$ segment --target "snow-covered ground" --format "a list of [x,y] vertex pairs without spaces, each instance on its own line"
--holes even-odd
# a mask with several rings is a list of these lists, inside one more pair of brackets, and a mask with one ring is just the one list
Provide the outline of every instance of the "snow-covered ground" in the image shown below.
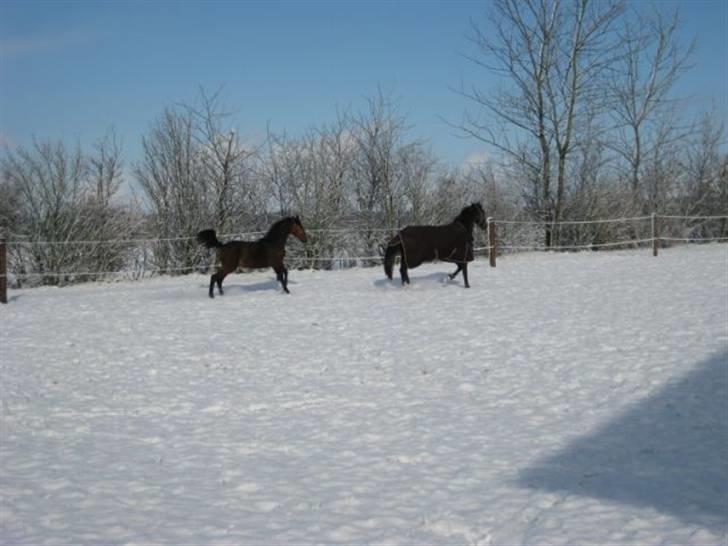
[[0,359],[2,414],[0,452],[0,544],[10,544],[725,544],[728,513],[728,245],[670,248],[654,259],[647,250],[636,252],[519,255],[501,258],[495,270],[482,261],[471,266],[471,290],[443,279],[453,266],[435,263],[411,271],[411,287],[384,281],[381,268],[331,272],[290,271],[290,296],[283,295],[269,271],[227,277],[225,297],[207,298],[207,276],[197,275],[139,282],[11,291],[9,304],[0,307]]

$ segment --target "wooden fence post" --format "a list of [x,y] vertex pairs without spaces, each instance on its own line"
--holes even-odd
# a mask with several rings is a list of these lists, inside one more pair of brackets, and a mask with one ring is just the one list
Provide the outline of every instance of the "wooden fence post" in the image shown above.
[[7,304],[7,250],[6,239],[4,233],[0,232],[0,303]]
[[652,239],[653,252],[653,256],[656,257],[658,256],[659,239],[659,232],[656,217],[656,213],[653,212],[651,215]]
[[491,267],[496,267],[496,228],[493,220],[490,216],[487,220],[487,227],[489,251],[489,261]]

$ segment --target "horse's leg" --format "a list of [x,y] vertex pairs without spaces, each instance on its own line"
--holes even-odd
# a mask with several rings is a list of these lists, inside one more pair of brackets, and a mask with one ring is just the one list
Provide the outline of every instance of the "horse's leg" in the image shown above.
[[235,247],[228,247],[221,249],[224,250],[220,253],[221,265],[216,274],[216,280],[219,294],[223,296],[224,292],[222,286],[223,280],[228,274],[232,273],[237,269],[238,265],[244,266],[243,260],[242,249],[239,245]]
[[280,282],[283,288],[284,292],[290,293],[287,287],[287,283],[285,277],[285,273],[284,275],[285,268],[282,264],[278,266],[274,266],[274,270],[276,273],[277,280]]
[[210,298],[214,298],[214,287],[217,277],[217,273],[216,273],[212,275],[211,276],[209,287],[209,296]]
[[280,268],[279,279],[285,292],[286,293],[290,293],[287,287],[288,272],[286,267],[284,266],[286,265],[281,264]]
[[226,272],[222,272],[222,274],[218,273],[217,281],[218,291],[220,295],[224,294],[222,287],[222,283],[224,278],[227,274]]
[[400,272],[403,286],[405,284],[410,284],[410,280],[408,274],[407,267],[405,261],[406,260],[401,260],[400,265]]
[[451,280],[454,280],[456,276],[460,273],[461,270],[463,270],[463,265],[458,263],[456,271],[448,275]]
[[209,288],[209,297],[214,299],[214,287],[216,283],[217,285],[219,294],[222,295],[224,294],[222,287],[222,283],[227,273],[224,269],[220,269],[214,274],[211,277]]
[[466,262],[462,264],[462,270],[464,281],[465,287],[469,289],[470,286],[468,281],[467,262]]

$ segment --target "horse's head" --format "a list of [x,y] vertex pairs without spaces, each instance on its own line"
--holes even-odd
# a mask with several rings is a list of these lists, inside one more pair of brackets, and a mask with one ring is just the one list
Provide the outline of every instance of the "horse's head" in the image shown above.
[[464,208],[455,220],[462,223],[471,231],[473,225],[477,225],[482,229],[487,229],[487,218],[484,210],[482,206],[479,202],[475,202]]
[[473,212],[474,222],[482,229],[487,229],[487,219],[486,214],[480,202],[473,202],[470,207]]
[[291,217],[290,233],[300,240],[301,242],[306,243],[307,241],[307,237],[305,231],[298,215],[294,217]]

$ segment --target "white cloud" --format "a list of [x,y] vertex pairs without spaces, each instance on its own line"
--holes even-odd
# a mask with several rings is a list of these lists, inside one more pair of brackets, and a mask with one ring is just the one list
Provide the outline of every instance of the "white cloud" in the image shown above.
[[484,150],[470,152],[464,159],[461,165],[463,169],[468,169],[480,167],[485,165],[489,163],[491,159],[490,154]]

